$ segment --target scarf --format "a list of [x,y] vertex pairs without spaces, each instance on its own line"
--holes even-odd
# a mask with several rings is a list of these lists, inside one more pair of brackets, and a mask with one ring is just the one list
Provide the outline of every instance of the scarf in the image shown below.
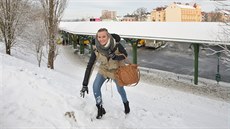
[[115,42],[111,35],[109,35],[110,38],[105,46],[101,45],[97,39],[95,39],[95,44],[98,51],[98,52],[107,57],[110,57],[108,56],[109,54],[109,50],[112,51],[113,50],[115,46]]

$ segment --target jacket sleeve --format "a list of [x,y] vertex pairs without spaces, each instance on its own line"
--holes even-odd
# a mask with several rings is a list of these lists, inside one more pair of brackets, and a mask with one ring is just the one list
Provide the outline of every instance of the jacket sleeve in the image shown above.
[[[123,46],[121,45],[123,44],[118,43],[117,46],[118,44],[117,48],[118,46],[118,50],[121,54],[115,56],[114,60],[119,60],[117,61],[123,60],[128,56],[127,52]],[[125,58],[124,56],[125,54]]]
[[85,73],[84,78],[82,85],[84,86],[88,86],[88,84],[91,74],[92,70],[96,60],[96,56],[95,52],[91,52],[93,53],[91,55],[88,63],[87,66]]

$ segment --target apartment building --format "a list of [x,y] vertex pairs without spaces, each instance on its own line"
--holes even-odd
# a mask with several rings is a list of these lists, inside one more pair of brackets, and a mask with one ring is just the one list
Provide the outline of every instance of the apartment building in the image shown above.
[[202,20],[201,9],[199,5],[195,4],[193,5],[177,3],[173,2],[175,3],[173,3],[167,7],[159,7],[155,9],[151,12],[152,21],[159,22],[201,22]]
[[151,12],[152,21],[159,22],[165,22],[166,20],[166,12],[165,11],[166,7],[158,7]]
[[164,21],[169,22],[200,22],[202,21],[201,8],[199,5],[195,4],[194,5],[184,4],[184,5],[180,3],[174,3],[170,5],[165,9],[166,20]]
[[101,19],[104,20],[104,19],[111,20],[116,20],[117,14],[117,12],[116,11],[102,10],[102,11]]

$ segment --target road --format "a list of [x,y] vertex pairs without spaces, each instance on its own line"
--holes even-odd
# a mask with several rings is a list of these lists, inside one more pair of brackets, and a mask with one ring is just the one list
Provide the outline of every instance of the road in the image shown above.
[[[153,49],[142,47],[143,48],[138,48],[138,59],[137,61],[140,66],[150,68],[177,73],[180,74],[191,75],[192,77],[194,73],[193,68],[194,70],[194,55],[192,50],[189,50],[189,44],[183,43],[168,43],[167,47],[157,49]],[[208,51],[200,51],[199,58],[199,77],[215,80],[215,76],[217,72],[217,55],[207,56]],[[228,82],[230,82],[230,71],[226,71],[227,67],[220,62],[220,69],[221,81]],[[132,56],[132,50],[130,46],[131,45],[125,45],[128,52],[130,56],[129,57],[131,60]]]

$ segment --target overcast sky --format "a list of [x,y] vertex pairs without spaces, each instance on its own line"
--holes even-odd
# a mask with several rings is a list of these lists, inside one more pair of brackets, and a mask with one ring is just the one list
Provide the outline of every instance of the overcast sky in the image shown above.
[[[162,6],[168,5],[176,1],[176,2],[187,3],[197,3],[202,6],[202,11],[211,11],[215,9],[217,4],[215,2],[208,0],[68,0],[68,4],[63,16],[63,19],[74,19],[79,18],[96,17],[100,17],[101,15],[101,11],[104,10],[117,11],[117,16],[122,16],[129,13],[130,14],[134,12],[137,8],[141,8],[142,7],[146,8],[148,12],[151,12],[154,8]],[[230,1],[230,0],[227,0],[229,5]]]

